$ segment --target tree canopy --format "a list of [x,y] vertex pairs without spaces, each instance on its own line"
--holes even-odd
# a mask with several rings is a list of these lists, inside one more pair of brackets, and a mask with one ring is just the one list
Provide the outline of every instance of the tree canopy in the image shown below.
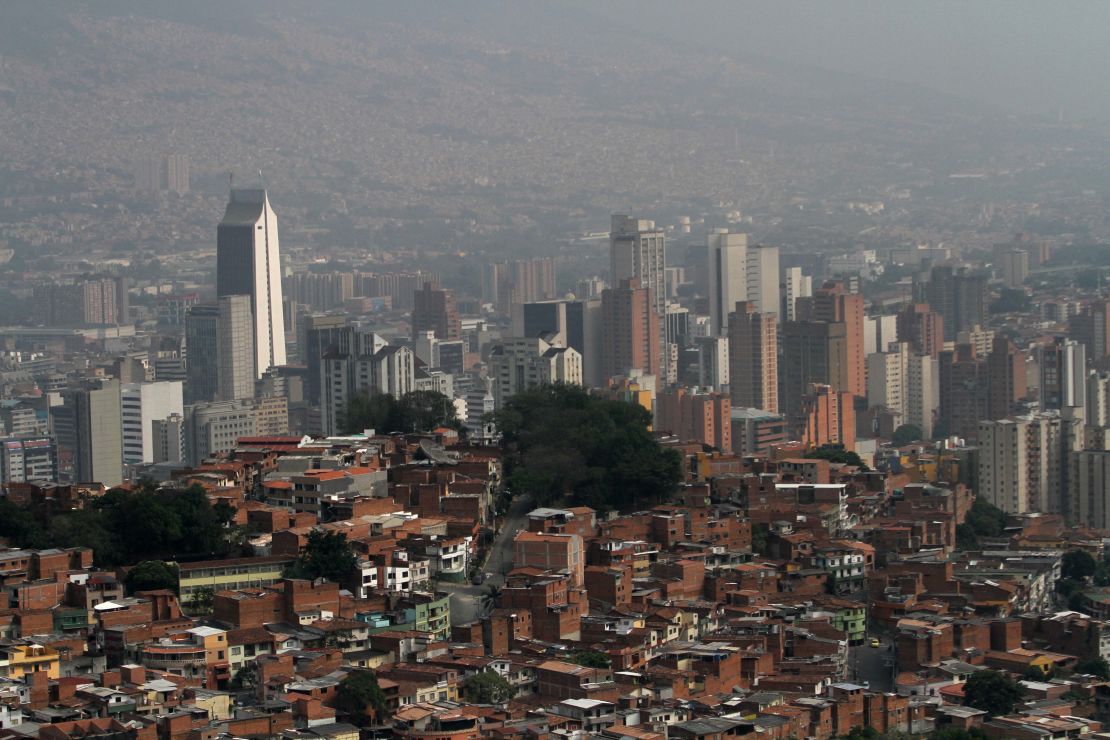
[[845,450],[842,444],[826,444],[808,452],[805,457],[809,459],[823,459],[834,463],[845,464],[855,466],[865,471],[869,470],[857,453]]
[[957,545],[959,549],[964,550],[975,549],[979,547],[981,537],[997,537],[1001,536],[1006,525],[1006,514],[1002,511],[981,497],[976,497],[971,507],[964,523],[957,527]]
[[183,557],[223,557],[231,549],[223,522],[201,486],[192,486],[186,489],[157,489],[148,482],[135,491],[115,489],[89,503],[85,508],[57,513],[46,505],[22,508],[5,499],[0,499],[0,534],[20,547],[90,547],[98,565],[107,566],[128,564],[146,560],[177,560]]
[[971,674],[964,686],[964,705],[985,711],[991,716],[1011,714],[1016,704],[1023,698],[1024,690],[1020,684],[1002,673],[990,669],[977,671]]
[[142,591],[162,590],[166,589],[176,592],[178,587],[178,572],[176,567],[160,560],[148,560],[139,563],[129,570],[125,577],[125,583],[128,593],[133,594]]
[[430,431],[438,427],[448,427],[460,431],[464,428],[457,418],[453,401],[442,393],[422,390],[406,393],[398,399],[386,393],[355,394],[351,399],[344,413],[343,426],[345,433],[358,433],[370,428],[380,433],[402,432],[407,433]]
[[356,569],[357,560],[345,535],[341,532],[333,532],[321,530],[312,530],[308,536],[305,552],[288,568],[286,576],[311,580],[323,578],[336,583],[341,583],[349,579]]
[[1086,551],[1075,549],[1064,554],[1061,563],[1061,577],[1069,579],[1082,580],[1094,575],[1098,568],[1098,564],[1094,557]]
[[650,432],[651,414],[640,405],[595,397],[578,386],[555,384],[534,388],[513,396],[494,415],[494,423],[502,435],[508,488],[515,494],[528,493],[542,506],[568,497],[575,503],[601,510],[632,508],[661,502],[669,497],[683,477],[681,457],[677,451],[663,448]]
[[513,695],[513,690],[511,684],[501,676],[491,670],[485,670],[467,677],[460,686],[460,692],[466,701],[479,704],[498,704],[509,700]]
[[1104,657],[1092,656],[1078,661],[1075,667],[1075,673],[1082,674],[1088,674],[1096,676],[1103,680],[1110,680],[1110,663]]
[[351,672],[340,682],[336,693],[335,708],[347,715],[356,726],[364,726],[370,723],[374,716],[380,716],[386,713],[387,707],[386,698],[377,681],[374,673],[367,670],[357,670]]
[[924,435],[922,430],[919,426],[912,424],[904,424],[895,429],[890,442],[897,447],[901,447],[923,439]]
[[574,663],[585,667],[596,668],[608,668],[611,664],[609,657],[603,652],[592,650],[583,650],[575,653],[572,659]]

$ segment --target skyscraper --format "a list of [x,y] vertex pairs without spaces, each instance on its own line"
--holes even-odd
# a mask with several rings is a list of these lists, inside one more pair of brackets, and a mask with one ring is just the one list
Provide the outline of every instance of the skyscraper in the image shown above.
[[796,303],[796,309],[801,319],[832,324],[837,323],[844,325],[844,340],[842,345],[837,345],[835,358],[830,359],[828,378],[822,382],[828,383],[836,390],[849,392],[856,396],[864,396],[866,392],[864,342],[864,303],[862,295],[848,292],[843,281],[829,281],[817,290],[812,297],[801,299]]
[[74,465],[74,481],[79,482],[98,482],[110,487],[119,485],[123,479],[123,458],[120,383],[115,380],[104,380],[97,384],[63,393],[64,403],[71,408],[73,425],[71,442]]
[[[896,327],[898,341],[910,343],[915,352],[926,354],[936,359],[943,348],[944,339],[943,316],[931,310],[929,304],[912,304],[904,308],[897,314]],[[885,352],[887,348],[881,345],[874,351]]]
[[802,274],[802,267],[788,267],[784,272],[781,295],[782,309],[782,320],[796,320],[795,302],[798,298],[812,296],[812,277]]
[[780,309],[780,286],[779,247],[769,245],[756,245],[748,249],[746,269],[747,299],[755,304],[757,311],[761,313],[777,313]]
[[665,235],[663,229],[655,227],[654,221],[633,218],[623,215],[613,215],[611,219],[610,242],[611,274],[611,285],[620,286],[623,280],[637,278],[640,286],[649,290],[652,309],[660,317],[664,316],[666,303],[665,280]]
[[623,279],[618,287],[606,289],[603,293],[601,306],[602,318],[602,373],[605,378],[627,374],[632,370],[639,370],[658,379],[661,367],[659,316],[652,308],[649,289],[640,286],[638,278]]
[[245,295],[227,295],[219,298],[216,338],[218,400],[235,400],[253,397],[257,369],[255,365],[255,355],[252,350],[253,320],[250,297]]
[[133,465],[156,461],[155,422],[183,414],[182,383],[174,380],[150,383],[124,383],[121,388],[123,463]]
[[774,314],[756,312],[754,303],[749,300],[735,303],[735,311],[730,314],[728,322],[729,353],[729,380],[732,405],[739,407],[755,408],[774,413],[778,413],[778,367],[777,320]]
[[925,301],[944,318],[943,332],[945,341],[954,341],[959,333],[975,326],[985,326],[989,323],[987,306],[988,296],[986,276],[972,272],[966,268],[957,268],[947,265],[932,268],[930,279],[923,291]]
[[187,310],[185,317],[186,382],[184,392],[184,402],[188,405],[215,400],[219,392],[217,331],[219,319],[219,309],[217,304],[197,304]]
[[414,340],[422,331],[434,331],[438,340],[455,340],[461,337],[461,326],[453,290],[435,288],[431,283],[425,283],[421,290],[414,291],[414,305],[412,315],[412,336]]
[[1002,335],[998,335],[994,338],[992,350],[987,358],[989,385],[988,419],[999,419],[1016,412],[1016,402],[1025,396],[1027,391],[1025,356],[1017,348],[1010,339]]
[[264,189],[233,189],[224,216],[217,229],[217,296],[250,295],[253,327],[254,374],[259,379],[268,368],[286,364],[286,354],[279,247],[277,221]]
[[731,233],[724,229],[716,229],[707,236],[710,314],[713,334],[727,334],[729,313],[739,301],[752,301],[757,313],[776,313],[780,311],[779,255],[777,247],[764,245],[749,245],[747,234]]

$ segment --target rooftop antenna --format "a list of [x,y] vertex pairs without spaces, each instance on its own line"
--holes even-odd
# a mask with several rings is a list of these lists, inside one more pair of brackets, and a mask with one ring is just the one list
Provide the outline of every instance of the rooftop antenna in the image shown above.
[[265,190],[265,186],[263,176],[262,169],[259,169],[258,172],[260,186]]

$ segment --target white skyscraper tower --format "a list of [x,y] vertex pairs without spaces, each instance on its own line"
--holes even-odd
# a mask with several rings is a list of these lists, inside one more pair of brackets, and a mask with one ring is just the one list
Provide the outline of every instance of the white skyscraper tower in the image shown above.
[[707,235],[710,312],[712,334],[716,336],[727,332],[728,313],[734,309],[736,303],[748,300],[747,262],[748,258],[748,236],[742,233],[730,233],[725,229],[716,229]]
[[259,378],[268,368],[286,364],[286,356],[278,234],[276,217],[269,203],[265,189],[233,189],[223,218],[217,229],[217,296],[247,295],[251,297],[253,313],[255,365],[254,372]]

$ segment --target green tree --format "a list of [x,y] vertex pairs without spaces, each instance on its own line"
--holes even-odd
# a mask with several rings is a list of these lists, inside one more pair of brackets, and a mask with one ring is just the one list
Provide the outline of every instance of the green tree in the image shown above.
[[351,434],[360,433],[367,429],[371,429],[381,433],[386,433],[394,430],[386,429],[394,413],[395,399],[388,394],[375,392],[370,394],[360,393],[353,395],[343,415],[342,426],[344,433]]
[[466,678],[461,685],[460,690],[463,697],[467,702],[482,704],[499,704],[509,700],[513,695],[513,689],[511,685],[506,679],[494,672],[487,670],[472,675]]
[[1061,576],[1066,579],[1083,580],[1095,574],[1098,564],[1092,555],[1085,551],[1076,549],[1065,553],[1061,562]]
[[1033,681],[1044,681],[1047,679],[1052,677],[1053,672],[1046,673],[1040,668],[1034,665],[1029,665],[1022,674],[1022,680]]
[[1011,714],[1015,706],[1022,698],[1024,691],[1018,683],[1000,672],[992,670],[982,670],[972,673],[964,686],[964,705],[985,711],[991,716]]
[[957,527],[957,545],[961,550],[977,549],[980,545],[980,539],[985,537],[992,538],[1001,536],[1006,526],[1006,514],[983,498],[979,497],[974,500],[964,522]]
[[208,614],[212,612],[215,593],[214,589],[210,587],[200,587],[192,592],[187,603],[190,612],[194,614]]
[[830,461],[830,462],[855,466],[865,471],[869,470],[857,453],[845,450],[842,444],[826,444],[808,452],[805,457],[809,459],[822,459]]
[[603,652],[591,650],[584,650],[574,653],[572,659],[573,662],[581,666],[595,668],[608,668],[611,664],[609,657]]
[[178,572],[177,567],[160,560],[146,560],[129,569],[125,577],[125,583],[128,593],[132,594],[142,591],[165,590],[177,591],[178,585]]
[[350,672],[340,683],[336,691],[335,708],[347,715],[355,726],[362,727],[385,715],[387,710],[386,698],[377,681],[374,672],[366,670],[356,670]]
[[1077,662],[1074,673],[1094,675],[1103,680],[1110,680],[1110,663],[1105,658],[1099,657],[1087,657]]
[[897,447],[901,447],[923,439],[925,435],[919,426],[911,424],[903,424],[896,429],[893,434],[890,442]]
[[30,510],[21,507],[7,498],[0,498],[0,537],[4,537],[20,547],[44,548],[48,546],[49,539],[43,525]]
[[357,560],[344,533],[314,529],[309,533],[305,551],[286,572],[289,577],[312,580],[323,578],[336,583],[341,583],[352,577],[357,565]]
[[443,426],[459,430],[463,428],[456,416],[453,400],[438,391],[412,391],[398,398],[380,392],[355,394],[349,402],[344,414],[342,426],[346,433],[358,433],[371,428],[380,433],[400,432],[404,433],[425,432]]

